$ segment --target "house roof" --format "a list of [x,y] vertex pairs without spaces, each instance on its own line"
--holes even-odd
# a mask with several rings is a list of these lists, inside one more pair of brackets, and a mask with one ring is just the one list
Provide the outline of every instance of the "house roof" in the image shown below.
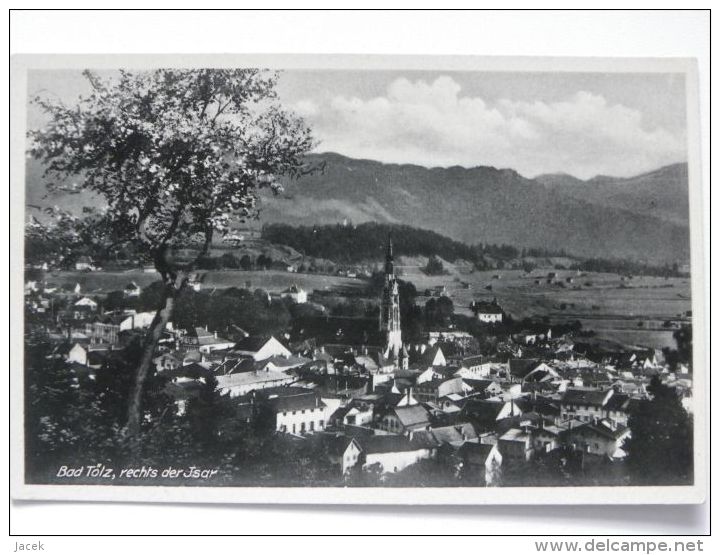
[[95,317],[92,321],[97,322],[102,324],[115,325],[119,326],[123,321],[130,317],[130,315],[113,313],[109,313],[107,314],[99,315]]
[[371,436],[358,438],[357,440],[363,450],[367,454],[373,454],[414,451],[424,447],[409,440],[404,436],[391,435],[375,435]]
[[459,423],[454,425],[435,428],[431,428],[430,432],[435,439],[440,444],[454,444],[459,445],[467,441],[477,440],[478,436],[477,432],[472,424],[466,422],[464,423]]
[[584,405],[603,406],[608,392],[607,390],[592,389],[568,388],[565,392],[562,398],[562,403],[573,405]]
[[240,351],[253,352],[257,352],[269,341],[274,337],[270,335],[253,335],[244,338],[237,342],[233,349]]
[[423,406],[418,404],[418,405],[395,407],[394,412],[404,427],[407,427],[425,424],[429,422],[429,414]]
[[471,308],[475,313],[486,314],[502,314],[502,309],[497,303],[484,301],[475,301],[471,304]]
[[605,405],[605,409],[611,411],[627,411],[630,404],[630,398],[628,395],[621,393],[614,393],[610,398]]
[[471,442],[466,442],[460,447],[459,452],[465,459],[468,463],[484,465],[495,446],[494,444],[487,444]]
[[505,405],[505,402],[499,401],[471,398],[466,401],[463,407],[463,412],[480,422],[486,423],[490,423],[495,421]]
[[192,381],[176,383],[172,382],[168,382],[165,386],[163,391],[175,400],[185,400],[198,397],[202,389],[203,385],[200,381]]
[[225,375],[246,372],[253,372],[256,368],[254,359],[248,358],[231,358],[222,362],[215,370],[218,375]]
[[277,412],[312,409],[317,408],[323,408],[327,405],[313,392],[309,391],[309,392],[297,395],[292,395],[272,398],[269,402]]
[[341,435],[342,436],[331,436],[325,439],[328,452],[332,455],[337,456],[342,456],[346,451],[350,445],[350,444],[355,443],[359,450],[363,450],[355,438]]
[[444,353],[439,345],[435,345],[435,346],[428,348],[422,356],[421,359],[421,363],[431,365],[434,361],[439,352],[444,358]]
[[596,423],[595,422],[591,422],[572,428],[569,432],[576,434],[578,433],[583,434],[588,433],[600,436],[612,440],[620,439],[628,430],[627,426],[618,425],[613,428],[607,421],[603,420]]
[[168,377],[186,377],[196,379],[202,377],[211,375],[212,373],[208,366],[194,361],[193,363],[171,369],[164,370],[161,375]]
[[472,366],[480,365],[490,361],[485,359],[489,358],[482,355],[475,355],[477,356],[472,356],[462,359],[462,365],[467,367]]
[[369,355],[359,355],[355,357],[355,364],[363,367],[367,370],[374,370],[380,367],[379,365],[373,357]]
[[233,342],[227,339],[223,338],[219,336],[215,337],[213,333],[208,336],[198,336],[198,345],[201,346],[215,345],[224,344],[232,344]]
[[262,371],[241,372],[217,376],[218,386],[224,388],[240,387],[270,382],[285,382],[292,381],[293,378],[284,373],[267,370],[260,370]]
[[477,391],[484,391],[494,384],[496,382],[492,380],[483,379],[479,379],[463,378],[464,383],[465,383]]
[[523,378],[538,366],[540,360],[536,359],[509,359],[509,367],[510,373],[514,376],[519,378]]
[[291,368],[303,365],[311,361],[306,358],[292,355],[288,357],[280,356],[273,356],[258,362],[258,365],[264,366],[270,364],[272,364],[277,367],[284,368]]
[[527,432],[518,428],[511,428],[504,433],[498,440],[505,441],[510,441],[525,442],[528,436]]

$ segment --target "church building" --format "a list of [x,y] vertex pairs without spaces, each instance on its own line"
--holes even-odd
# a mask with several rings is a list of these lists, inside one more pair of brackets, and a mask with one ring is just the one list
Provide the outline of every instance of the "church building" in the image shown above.
[[402,337],[400,315],[399,285],[395,274],[392,241],[390,240],[387,247],[385,266],[385,278],[380,311],[380,330],[384,337],[384,353],[385,358],[394,362],[397,367],[405,369],[408,365],[409,356],[402,342]]

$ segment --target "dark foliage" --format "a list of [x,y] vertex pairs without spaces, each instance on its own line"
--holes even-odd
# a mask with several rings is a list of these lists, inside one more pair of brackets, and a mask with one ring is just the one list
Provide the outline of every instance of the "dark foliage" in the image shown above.
[[648,389],[653,399],[641,401],[629,420],[632,437],[626,441],[625,446],[628,452],[628,465],[634,482],[638,484],[658,484],[669,485],[690,484],[693,480],[693,426],[691,417],[687,414],[675,389],[662,384],[658,378],[654,376]]
[[487,267],[485,257],[508,260],[517,257],[519,253],[517,248],[507,245],[470,245],[450,239],[432,231],[407,226],[376,223],[365,223],[358,225],[293,226],[282,224],[268,224],[263,227],[263,238],[270,242],[287,245],[309,256],[333,260],[339,263],[349,264],[383,259],[388,237],[392,236],[395,252],[408,256],[424,256],[428,257],[441,254],[444,258],[452,261],[467,260],[482,269]]

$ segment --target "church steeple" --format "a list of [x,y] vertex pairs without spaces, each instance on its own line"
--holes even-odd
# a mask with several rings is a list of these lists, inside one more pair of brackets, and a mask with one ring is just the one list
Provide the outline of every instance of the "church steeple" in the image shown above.
[[381,304],[380,317],[380,329],[385,335],[385,343],[386,351],[398,362],[403,345],[402,346],[400,315],[399,290],[399,285],[394,270],[394,264],[392,240],[389,238],[386,252],[385,271],[385,282]]
[[392,238],[389,236],[386,253],[385,270],[386,278],[391,275],[394,276],[394,264],[393,251]]

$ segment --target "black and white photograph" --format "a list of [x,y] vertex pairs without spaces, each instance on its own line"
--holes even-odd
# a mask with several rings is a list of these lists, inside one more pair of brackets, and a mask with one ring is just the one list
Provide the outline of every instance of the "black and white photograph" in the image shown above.
[[693,237],[698,236],[697,73],[690,60],[384,58],[247,56],[203,58],[28,56],[16,64],[24,85],[13,102],[24,114],[22,144],[22,195],[23,259],[12,261],[23,275],[22,312],[13,319],[23,345],[21,365],[12,368],[19,428],[15,494],[18,498],[150,500],[158,489],[166,500],[415,503],[567,503],[593,497],[602,503],[697,502],[704,497],[704,367],[692,335],[703,334]]

